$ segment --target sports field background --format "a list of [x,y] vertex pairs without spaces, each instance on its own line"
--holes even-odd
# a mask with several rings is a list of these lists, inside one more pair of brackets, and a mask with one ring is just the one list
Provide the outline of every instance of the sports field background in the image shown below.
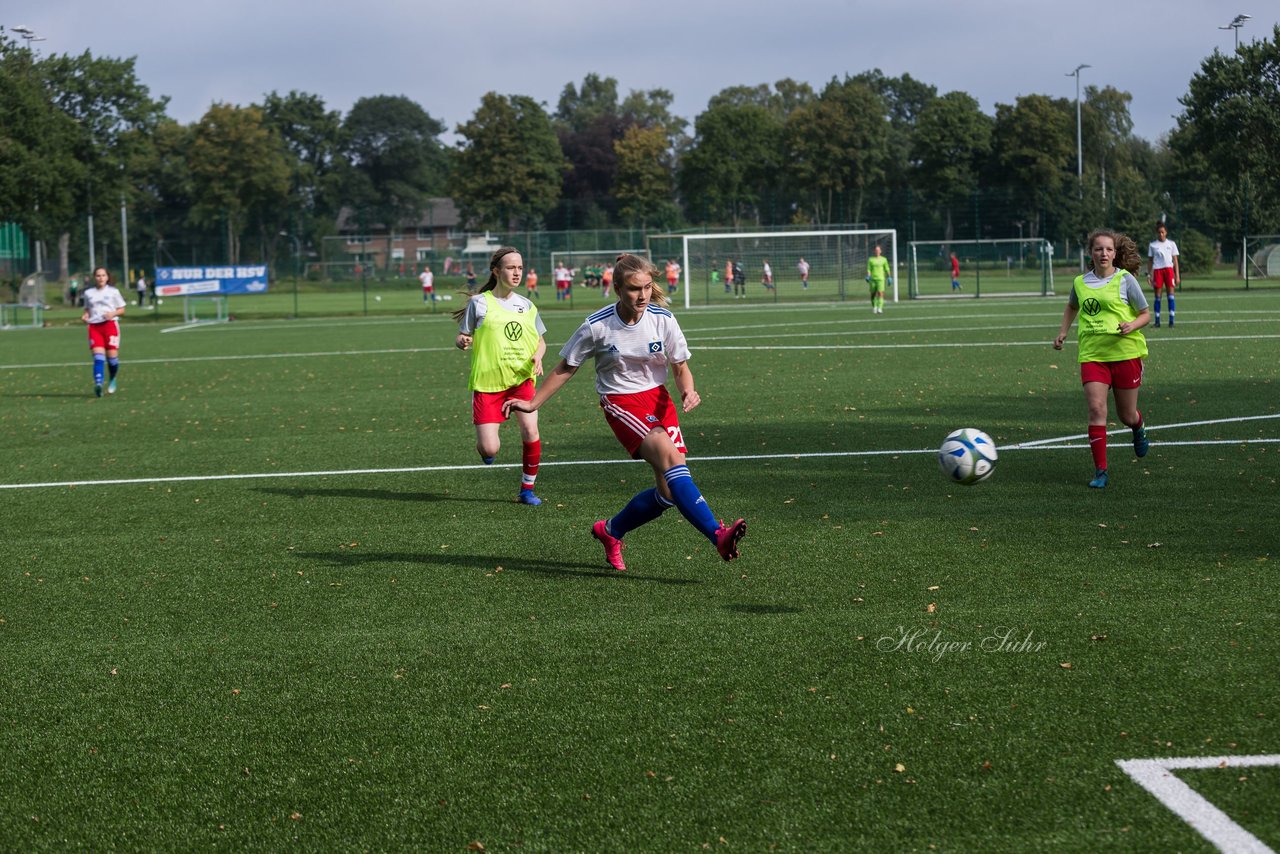
[[[797,306],[756,302],[679,311],[703,405],[682,418],[693,473],[715,513],[750,520],[741,560],[727,565],[674,511],[627,537],[627,574],[610,572],[589,527],[652,481],[646,466],[625,461],[600,416],[586,369],[542,411],[541,508],[517,506],[518,434],[508,426],[498,466],[477,464],[462,354],[452,347],[453,326],[410,289],[371,316],[248,320],[186,329],[126,318],[118,395],[94,399],[83,326],[0,333],[0,515],[0,667],[6,678],[0,742],[0,838],[13,850],[113,849],[504,850],[1212,850],[1197,832],[1115,766],[1118,759],[1280,754],[1275,537],[1280,451],[1280,291],[1180,294],[1177,329],[1148,330],[1151,353],[1141,398],[1153,446],[1138,462],[1121,432],[1112,438],[1110,487],[1093,491],[1074,348],[1051,350],[1065,298],[899,302],[873,317],[862,300]],[[1179,771],[1179,776],[1267,846],[1280,849],[1280,766]],[[986,430],[1002,449],[992,480],[966,489],[941,478],[932,451],[949,431],[966,425]],[[558,308],[544,288],[549,359],[599,297]]]

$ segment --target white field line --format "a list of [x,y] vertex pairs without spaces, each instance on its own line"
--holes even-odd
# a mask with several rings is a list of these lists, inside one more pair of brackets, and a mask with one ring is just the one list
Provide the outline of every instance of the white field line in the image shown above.
[[[1147,432],[1198,426],[1203,426],[1261,420],[1280,419],[1280,413],[1274,414],[1249,416],[1148,426]],[[1026,449],[1068,441],[1087,439],[1087,434],[1076,434],[1065,436],[999,446],[997,451]],[[1130,432],[1128,427],[1108,431],[1108,435],[1113,435]],[[1166,445],[1185,444],[1212,444],[1209,442],[1179,443],[1173,442],[1161,442]],[[1236,444],[1234,440],[1220,440],[1218,444]]]
[[[437,472],[454,472],[489,469],[511,469],[520,467],[520,463],[486,465],[478,464],[311,471],[270,472],[205,475],[173,476],[32,483],[0,484],[0,491],[7,490],[166,483],[297,478]],[[689,457],[699,463],[738,461],[788,460],[922,455],[938,453],[936,448],[857,451],[699,456]],[[1043,444],[1086,439],[1088,434],[1002,446],[998,451],[1084,449],[1088,445],[1057,444]],[[1248,438],[1236,440],[1212,440],[1152,443],[1153,446],[1200,446],[1280,443],[1280,438]],[[605,459],[552,461],[541,463],[543,467],[613,465],[621,463],[636,463],[640,460]],[[1280,417],[1276,414],[1187,423],[1180,425],[1163,425],[1166,429],[1181,426],[1194,426]]]
[[[1020,346],[1050,347],[1049,339],[1025,341],[956,342],[845,344],[783,345],[704,345],[696,349],[712,351],[770,351],[946,349],[1001,346],[1005,347]],[[434,347],[254,354],[236,354],[128,360],[130,365],[296,358],[345,357],[390,354],[409,354],[452,351],[454,346]],[[1261,335],[1213,336],[1179,336],[1175,338],[1164,337],[1153,343],[1160,347],[1166,344],[1199,341],[1268,340],[1280,338],[1280,334]],[[72,362],[0,365],[0,370],[17,370],[47,368],[83,367],[84,360]],[[894,330],[894,334],[939,333],[937,328],[916,330],[906,329]],[[700,340],[696,335],[690,335],[689,340],[694,343]],[[882,329],[869,334],[883,334]],[[966,329],[957,329],[952,331],[973,331]],[[998,330],[1010,327],[993,327]],[[1075,341],[1067,341],[1073,347]]]
[[1221,851],[1237,854],[1274,854],[1273,850],[1234,821],[1225,813],[1172,773],[1176,770],[1280,766],[1280,755],[1210,757],[1116,760],[1116,764],[1134,780]]

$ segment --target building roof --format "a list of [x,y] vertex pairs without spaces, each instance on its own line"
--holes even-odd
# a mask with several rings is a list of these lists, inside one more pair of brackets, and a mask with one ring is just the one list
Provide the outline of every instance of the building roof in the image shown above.
[[[406,220],[400,224],[401,228],[430,228],[453,227],[461,225],[461,218],[454,201],[450,198],[441,197],[427,199],[427,205],[418,221]],[[375,222],[360,223],[358,215],[354,209],[344,206],[337,217],[336,229],[338,233],[358,233],[362,231],[385,231],[383,223]]]

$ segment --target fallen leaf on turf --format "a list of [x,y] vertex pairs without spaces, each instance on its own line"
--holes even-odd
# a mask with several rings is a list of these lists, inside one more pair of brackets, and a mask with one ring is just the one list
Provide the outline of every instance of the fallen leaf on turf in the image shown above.
[[906,768],[902,763],[897,763],[894,767],[894,771],[898,773],[905,772]]
[[477,851],[482,852],[486,850],[485,846],[480,842],[478,841],[474,841],[468,844],[468,849],[472,851]]
[[927,613],[932,614],[937,611],[937,607],[936,603],[928,603],[926,610]]
[[290,820],[297,821],[302,818],[302,813],[295,811],[290,814],[289,817]]
[[1059,666],[1063,669],[1071,669],[1073,665],[1069,662],[1062,662]]
[[932,585],[927,588],[928,591],[935,591],[941,588],[940,587],[939,585]]

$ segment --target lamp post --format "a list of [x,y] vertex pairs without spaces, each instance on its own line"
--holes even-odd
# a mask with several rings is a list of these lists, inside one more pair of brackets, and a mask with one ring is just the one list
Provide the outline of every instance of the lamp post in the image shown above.
[[1239,31],[1246,21],[1251,19],[1250,15],[1241,13],[1237,15],[1229,24],[1217,27],[1221,30],[1233,30],[1235,38],[1235,50],[1238,51],[1239,43]]
[[1078,161],[1078,178],[1082,183],[1082,145],[1081,122],[1080,79],[1080,71],[1087,68],[1091,68],[1090,64],[1079,64],[1073,72],[1069,72],[1064,76],[1074,76],[1076,80],[1077,147]]
[[[1080,71],[1091,66],[1087,64],[1081,64],[1064,76],[1074,76],[1076,81],[1076,107],[1077,129],[1077,147],[1078,179],[1079,185],[1078,190],[1081,200],[1083,195],[1083,172],[1081,118],[1080,85]],[[1080,250],[1080,269],[1084,270],[1084,247],[1082,243]]]

